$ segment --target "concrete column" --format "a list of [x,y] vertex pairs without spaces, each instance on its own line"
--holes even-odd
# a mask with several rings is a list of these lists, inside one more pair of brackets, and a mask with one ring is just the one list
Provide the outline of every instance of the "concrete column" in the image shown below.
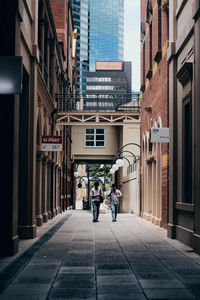
[[58,164],[56,164],[55,169],[55,206],[56,214],[59,214],[60,212],[60,201],[59,197],[60,191],[59,192],[60,188],[60,183],[59,168]]
[[63,164],[61,177],[62,183],[62,208],[64,212],[66,209],[66,201],[67,203],[66,199],[67,183],[66,171],[67,167],[65,164]]
[[195,218],[195,226],[193,238],[194,240],[194,248],[196,252],[200,253],[200,195],[200,141],[200,135],[199,131],[200,125],[200,101],[199,103],[200,95],[200,85],[199,81],[200,75],[200,46],[199,42],[200,30],[200,1],[194,1],[193,12],[195,23],[194,31],[195,45],[194,53],[195,53],[194,76],[194,88],[195,92],[194,93],[194,142],[195,146],[194,151],[194,181],[193,186],[194,184]]
[[147,165],[145,159],[143,161],[143,209],[142,207],[143,211],[143,217],[147,210],[147,195],[146,191],[147,192],[146,188],[147,176]]
[[48,156],[43,156],[42,159],[42,210],[43,222],[47,222],[48,221],[47,204],[47,164]]
[[177,63],[175,55],[176,51],[175,42],[177,38],[177,23],[176,16],[177,0],[170,0],[169,5],[169,20],[170,20],[169,24],[170,28],[169,33],[169,46],[167,55],[169,71],[169,124],[170,132],[169,155],[169,197],[168,218],[167,233],[168,237],[172,238],[176,238],[176,212],[175,205],[177,198],[177,80],[176,76],[177,70]]
[[153,161],[152,164],[152,215],[151,219],[152,223],[155,223],[156,215],[156,195],[157,191],[156,180],[156,161]]
[[62,186],[61,171],[61,167],[59,167],[58,170],[58,179],[59,181],[58,186],[59,188],[58,193],[59,201],[59,205],[60,213],[63,209],[64,211],[64,206],[62,209],[62,201],[61,197],[62,193]]
[[53,160],[51,166],[51,207],[52,217],[55,217],[56,213],[56,203],[55,201],[56,197],[55,193],[56,189],[56,175],[55,177],[56,173],[55,170],[56,164]]
[[147,197],[148,199],[147,194],[147,163],[146,159],[147,155],[146,145],[144,148],[143,156],[144,154],[143,161],[143,216],[145,219],[145,215],[147,212]]
[[138,160],[136,164],[137,184],[137,212],[140,217],[141,208],[140,205],[141,207],[140,198],[140,160]]
[[51,204],[51,165],[52,161],[53,160],[49,159],[47,161],[47,206],[48,220],[51,219],[52,219]]
[[147,165],[147,214],[146,219],[149,220],[151,219],[152,211],[152,162],[148,162]]
[[159,143],[157,143],[156,148],[157,149],[156,152],[156,215],[155,224],[158,225],[160,224],[161,212],[161,160],[161,144]]
[[[169,124],[170,132],[169,155],[169,202],[167,233],[169,238],[176,238],[176,210],[175,206],[177,199],[177,81],[176,77],[177,69],[177,64],[176,59],[177,58],[173,57],[169,64]],[[171,44],[172,51],[175,46]]]
[[36,184],[35,185],[36,171],[36,163],[35,140],[36,136],[35,131],[36,126],[35,121],[35,107],[34,88],[36,67],[34,59],[31,63],[31,67],[32,73],[30,74],[27,73],[25,67],[23,70],[23,92],[20,98],[20,127],[19,150],[19,206],[18,210],[19,214],[18,229],[18,234],[21,239],[25,239],[34,238],[36,235],[35,212]]
[[41,151],[37,151],[36,158],[36,217],[36,222],[37,226],[42,226],[43,222],[42,209],[42,160],[43,152]]

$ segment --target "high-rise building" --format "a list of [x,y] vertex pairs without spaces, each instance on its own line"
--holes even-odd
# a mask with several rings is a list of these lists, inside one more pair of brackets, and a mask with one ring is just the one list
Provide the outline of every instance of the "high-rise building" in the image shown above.
[[96,72],[88,72],[87,78],[86,95],[84,102],[84,110],[118,110],[119,106],[132,101],[132,97],[131,93],[132,89],[131,87],[132,79],[132,67],[131,62],[96,62]]
[[72,13],[74,26],[77,30],[77,52],[76,50],[77,58],[77,93],[80,94],[84,93],[86,90],[86,76],[89,69],[89,0],[72,0]]
[[96,61],[123,61],[124,57],[124,0],[89,0],[90,21],[89,42],[89,71],[94,73],[96,65]]
[[86,76],[88,71],[93,72],[95,71],[96,61],[123,61],[124,57],[124,0],[72,0],[72,9],[74,26],[77,30],[77,92],[80,94],[84,94],[86,90]]

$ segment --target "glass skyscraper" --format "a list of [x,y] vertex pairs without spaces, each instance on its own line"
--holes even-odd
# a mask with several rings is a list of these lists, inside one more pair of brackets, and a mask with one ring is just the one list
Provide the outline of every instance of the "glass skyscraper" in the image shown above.
[[72,0],[72,14],[73,18],[74,26],[77,30],[77,93],[80,94],[84,93],[86,90],[86,76],[89,69],[89,1],[91,0]]
[[74,26],[77,30],[77,92],[82,95],[86,90],[86,77],[88,71],[93,72],[95,71],[96,61],[123,61],[124,57],[124,0],[72,0],[72,10]]
[[89,42],[89,71],[94,73],[95,69],[96,61],[123,61],[124,57],[124,0],[89,0],[90,21]]

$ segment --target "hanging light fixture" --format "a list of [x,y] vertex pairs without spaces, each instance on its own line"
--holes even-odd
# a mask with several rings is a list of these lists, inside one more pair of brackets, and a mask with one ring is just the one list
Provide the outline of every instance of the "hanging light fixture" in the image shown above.
[[115,172],[116,171],[119,169],[119,166],[116,164],[113,164],[112,168]]
[[114,175],[113,174],[116,172],[112,169],[110,169],[110,174]]
[[117,158],[116,163],[118,167],[122,167],[124,164],[124,163],[123,159],[118,159]]
[[76,177],[76,179],[79,175],[79,173],[78,172],[74,172],[74,177]]

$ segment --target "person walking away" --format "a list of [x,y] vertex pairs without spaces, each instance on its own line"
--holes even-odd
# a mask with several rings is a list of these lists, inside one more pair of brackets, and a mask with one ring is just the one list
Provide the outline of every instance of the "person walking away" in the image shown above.
[[93,222],[98,222],[99,213],[100,203],[100,196],[104,196],[103,195],[102,189],[99,188],[99,182],[95,182],[93,187],[90,192],[90,196],[92,201],[93,213]]
[[121,191],[117,189],[116,184],[112,184],[112,188],[108,195],[110,198],[110,204],[112,216],[112,222],[116,222],[118,210],[119,202],[119,198],[123,196],[122,195]]

